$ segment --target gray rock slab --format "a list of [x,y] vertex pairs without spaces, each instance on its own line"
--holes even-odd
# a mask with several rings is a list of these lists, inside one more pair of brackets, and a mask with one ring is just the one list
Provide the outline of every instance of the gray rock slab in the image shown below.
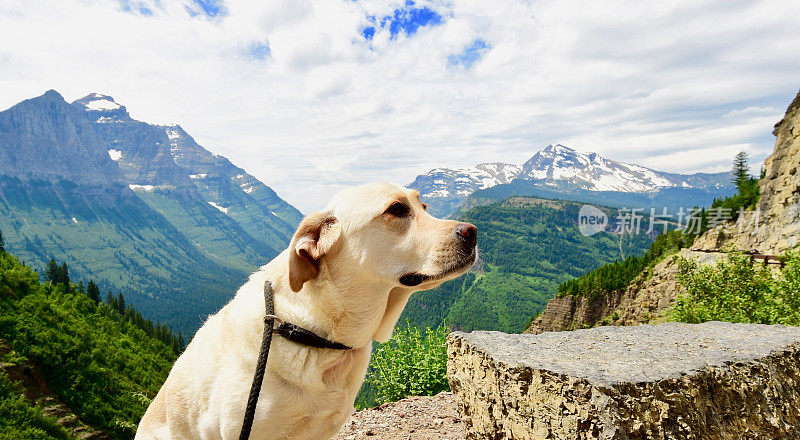
[[448,339],[448,378],[468,427],[468,439],[791,439],[800,438],[800,328],[792,327],[709,322],[702,324],[673,323],[627,327],[604,327],[568,332],[514,335],[495,332],[452,333]]
[[722,366],[729,363],[762,358],[800,341],[800,327],[788,327],[776,325],[734,325],[722,322],[709,322],[701,324],[668,323],[657,325],[642,325],[629,327],[609,326],[565,332],[551,332],[534,335],[481,331],[469,333],[455,332],[453,336],[462,338],[504,364],[544,370],[585,379],[592,383],[606,386],[624,382],[651,382],[695,373],[710,366]]

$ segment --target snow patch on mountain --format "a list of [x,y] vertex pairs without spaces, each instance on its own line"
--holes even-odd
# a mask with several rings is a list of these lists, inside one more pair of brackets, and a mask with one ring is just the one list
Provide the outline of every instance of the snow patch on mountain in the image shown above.
[[122,152],[118,150],[113,149],[109,149],[108,152],[110,158],[114,161],[118,161],[120,160],[122,156]]
[[165,131],[172,144],[174,145],[176,140],[180,138],[181,137],[180,132],[180,128],[176,125],[172,125],[174,126],[167,126],[165,127]]
[[150,192],[154,190],[156,186],[152,185],[146,185],[130,184],[128,185],[131,190],[138,191],[145,191]]
[[89,111],[114,111],[123,108],[121,105],[117,104],[111,96],[104,95],[97,93],[92,93],[76,101],[79,104]]
[[97,99],[99,100],[94,100],[87,103],[86,106],[87,109],[95,111],[101,111],[116,110],[120,108],[121,106],[113,101],[108,99]]
[[210,201],[208,201],[208,204],[214,207],[220,211],[226,214],[228,213],[229,208],[227,207],[223,207],[214,202]]

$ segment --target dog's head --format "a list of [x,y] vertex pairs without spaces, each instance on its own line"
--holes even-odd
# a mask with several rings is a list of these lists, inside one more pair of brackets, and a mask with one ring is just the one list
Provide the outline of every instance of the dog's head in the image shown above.
[[384,283],[388,288],[401,287],[411,291],[429,289],[464,273],[475,262],[477,229],[473,224],[435,218],[427,213],[425,204],[420,201],[419,192],[394,185],[382,183],[355,187],[341,191],[333,197],[325,211],[314,213],[306,217],[299,226],[290,246],[290,285],[293,291],[301,291],[303,284],[319,276],[321,264],[343,268],[352,283]]

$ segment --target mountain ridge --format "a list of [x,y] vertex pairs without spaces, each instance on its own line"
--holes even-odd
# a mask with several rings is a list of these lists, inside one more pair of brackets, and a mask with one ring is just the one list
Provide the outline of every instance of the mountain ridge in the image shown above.
[[[729,173],[698,173],[690,174],[668,173],[633,164],[615,161],[593,153],[583,153],[560,144],[551,144],[536,153],[521,165],[502,163],[487,163],[465,168],[440,167],[418,176],[407,187],[419,190],[424,201],[430,205],[433,213],[445,216],[451,215],[475,193],[504,185],[515,185],[527,188],[523,193],[503,194],[507,197],[513,195],[537,195],[553,197],[546,193],[536,194],[533,189],[558,192],[567,195],[578,192],[590,193],[623,193],[636,194],[646,198],[665,190],[698,189],[712,197],[727,194],[731,189]],[[608,202],[601,199],[599,203]]]

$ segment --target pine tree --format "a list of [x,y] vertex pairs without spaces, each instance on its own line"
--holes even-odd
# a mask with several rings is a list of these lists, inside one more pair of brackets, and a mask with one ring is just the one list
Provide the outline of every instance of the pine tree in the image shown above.
[[118,309],[117,304],[117,299],[110,290],[107,293],[106,299],[106,303],[112,310],[116,310]]
[[90,280],[87,287],[86,292],[88,297],[94,301],[96,305],[100,303],[100,292],[98,287],[93,280]]
[[2,254],[5,252],[4,245],[4,241],[2,233],[2,231],[0,231],[0,254]]
[[60,281],[60,270],[55,260],[51,258],[48,263],[45,273],[45,279],[52,284],[58,284]]
[[733,182],[741,192],[742,187],[750,180],[750,171],[748,163],[748,156],[746,152],[742,151],[737,153],[734,159],[732,171],[733,177]]
[[69,289],[70,284],[70,280],[68,267],[66,263],[62,263],[60,270],[60,277],[59,282],[64,285],[67,290]]
[[122,293],[120,293],[118,297],[116,307],[117,305],[117,309],[120,314],[120,315],[124,315],[126,308],[125,300]]

